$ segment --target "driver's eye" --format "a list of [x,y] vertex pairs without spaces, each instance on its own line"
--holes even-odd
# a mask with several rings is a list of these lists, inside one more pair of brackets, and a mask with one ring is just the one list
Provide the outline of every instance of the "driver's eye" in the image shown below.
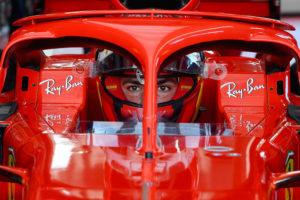
[[158,90],[162,92],[166,92],[170,90],[171,89],[167,86],[166,86],[162,85],[164,86],[160,86],[159,85]]
[[132,92],[139,91],[141,88],[139,86],[133,85],[128,87],[127,86],[127,90],[132,91]]

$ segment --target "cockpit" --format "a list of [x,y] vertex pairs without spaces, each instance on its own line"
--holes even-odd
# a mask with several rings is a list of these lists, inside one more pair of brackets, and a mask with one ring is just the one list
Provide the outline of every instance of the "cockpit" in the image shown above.
[[[268,115],[270,107],[269,95],[276,95],[280,98],[286,99],[284,90],[289,89],[296,91],[299,86],[286,83],[285,74],[288,66],[293,67],[296,62],[292,54],[286,49],[277,44],[259,44],[261,48],[257,48],[257,44],[248,42],[230,41],[216,41],[185,48],[171,54],[158,66],[152,66],[157,74],[157,103],[156,108],[158,125],[157,130],[158,135],[231,135],[256,134],[264,129],[264,120]],[[16,79],[16,85],[5,84],[4,92],[9,92],[13,98],[23,101],[23,106],[33,106],[35,111],[54,132],[67,133],[136,134],[141,134],[144,111],[144,91],[149,87],[145,83],[146,74],[141,60],[122,48],[105,43],[76,39],[73,44],[71,40],[56,41],[49,45],[48,41],[27,41],[25,45],[20,45],[11,57],[16,61],[10,65],[6,73],[11,73]],[[279,76],[275,89],[268,80],[268,76],[275,76]],[[298,79],[297,73],[291,76]]]

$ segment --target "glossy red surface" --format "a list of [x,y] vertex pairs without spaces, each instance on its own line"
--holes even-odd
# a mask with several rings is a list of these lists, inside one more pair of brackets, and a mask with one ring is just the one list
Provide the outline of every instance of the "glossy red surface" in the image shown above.
[[[104,12],[91,12],[76,14],[37,16],[16,22],[25,25],[13,34],[2,55],[0,65],[0,73],[1,103],[15,101],[19,104],[17,111],[1,123],[3,127],[3,166],[16,168],[15,173],[20,173],[22,184],[1,181],[1,196],[6,199],[11,199],[14,194],[16,199],[259,199],[284,199],[293,193],[293,200],[300,197],[296,189],[274,189],[282,179],[294,175],[285,171],[295,171],[299,174],[299,136],[297,131],[300,127],[287,113],[287,106],[291,104],[299,105],[299,97],[291,91],[290,85],[291,79],[289,66],[283,71],[266,74],[263,62],[268,62],[268,59],[241,57],[223,52],[223,56],[208,55],[206,64],[221,63],[226,66],[227,73],[225,77],[207,80],[204,93],[209,95],[204,96],[201,103],[206,106],[209,112],[214,109],[218,111],[201,116],[198,123],[211,122],[227,123],[229,129],[233,131],[232,135],[165,135],[157,137],[157,72],[160,66],[168,57],[181,50],[218,41],[231,41],[233,45],[256,43],[276,54],[278,46],[299,59],[300,52],[293,37],[282,29],[292,29],[287,24],[260,18],[234,16],[221,14],[212,19],[212,14],[169,11],[137,11],[132,11],[108,11]],[[82,112],[86,109],[94,109],[91,94],[85,86],[94,80],[87,78],[88,70],[94,59],[95,54],[58,56],[47,57],[37,54],[33,50],[43,44],[43,38],[50,47],[68,41],[69,36],[75,44],[77,37],[85,38],[122,48],[134,57],[143,66],[145,77],[144,112],[141,135],[75,133],[76,118],[88,118],[89,112]],[[4,92],[5,80],[8,70],[8,57],[13,51],[17,60],[16,88],[11,92]],[[39,61],[39,70],[21,66],[29,61]],[[22,90],[23,76],[29,77],[28,90]],[[279,95],[277,81],[282,81],[284,93]],[[211,77],[223,74],[214,68],[209,73]],[[145,158],[145,152],[153,152],[154,158]],[[279,60],[273,63],[280,65],[285,62]],[[32,50],[32,54],[27,55],[28,48]],[[273,45],[274,49],[270,49],[269,43]],[[48,85],[54,83],[55,88]]]

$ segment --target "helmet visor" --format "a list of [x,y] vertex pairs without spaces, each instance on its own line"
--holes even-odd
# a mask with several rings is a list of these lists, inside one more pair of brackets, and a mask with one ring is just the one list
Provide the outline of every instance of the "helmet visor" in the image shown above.
[[96,56],[96,70],[99,72],[103,73],[107,73],[125,70],[133,69],[137,69],[138,67],[131,61],[127,58],[113,51],[106,49],[102,50],[98,50]]
[[166,72],[174,72],[187,74],[191,74],[203,76],[204,72],[204,65],[205,57],[203,52],[193,52],[188,54],[187,54],[179,58],[174,60],[170,63],[164,67],[162,67],[163,71]]

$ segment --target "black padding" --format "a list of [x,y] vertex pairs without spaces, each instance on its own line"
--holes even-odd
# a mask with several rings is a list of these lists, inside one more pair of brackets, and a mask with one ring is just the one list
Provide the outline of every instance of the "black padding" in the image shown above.
[[290,84],[292,93],[299,95],[300,95],[300,90],[299,79],[298,74],[297,65],[296,63],[294,64],[290,67]]
[[279,95],[283,95],[284,93],[284,88],[283,81],[281,80],[279,81],[277,81],[277,94]]
[[16,82],[16,78],[17,64],[15,59],[11,56],[9,60],[9,67],[8,67],[6,76],[4,85],[2,91],[2,93],[11,91],[15,89]]
[[3,121],[4,120],[11,115],[14,114],[17,109],[17,104],[18,106],[17,102],[7,102],[9,103],[1,104],[0,105],[0,121]]
[[287,110],[288,116],[290,117],[300,124],[300,107],[296,105],[291,104],[293,105],[288,105]]
[[22,81],[21,90],[24,91],[28,91],[28,87],[29,77],[28,76],[24,76],[22,77]]
[[2,166],[3,162],[3,140],[6,127],[7,129],[8,124],[3,124],[1,125],[0,126],[0,163]]
[[30,69],[38,72],[39,70],[40,72],[40,67],[41,66],[32,64],[24,65],[24,64],[20,66],[23,68]]

